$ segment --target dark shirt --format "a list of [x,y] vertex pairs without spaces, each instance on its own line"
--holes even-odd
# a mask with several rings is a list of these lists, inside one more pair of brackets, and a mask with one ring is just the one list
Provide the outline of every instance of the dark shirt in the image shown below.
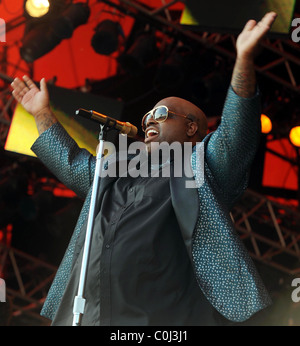
[[[85,287],[86,306],[81,325],[116,325],[120,326],[129,325],[180,325],[213,325],[217,323],[215,317],[219,315],[205,298],[196,281],[191,263],[172,206],[169,183],[169,178],[134,178],[119,178],[105,192],[100,210],[95,220],[90,255],[89,267]],[[70,281],[53,324],[72,324],[72,311],[73,301],[77,292],[82,252],[73,268]],[[83,237],[78,241],[78,246],[84,241]]]

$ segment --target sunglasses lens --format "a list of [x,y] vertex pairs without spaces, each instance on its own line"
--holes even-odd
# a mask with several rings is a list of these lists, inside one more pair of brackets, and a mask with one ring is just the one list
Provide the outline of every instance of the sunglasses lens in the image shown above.
[[154,114],[154,119],[158,122],[162,122],[166,120],[168,116],[168,111],[166,107],[162,106],[155,109]]
[[[166,120],[168,116],[168,109],[164,106],[160,106],[153,111],[153,119],[158,122],[162,122]],[[145,132],[145,128],[146,130],[148,120],[152,117],[152,116],[151,112],[148,112],[144,117],[142,121],[142,127]]]
[[143,117],[142,126],[143,130],[145,131],[148,120],[151,116],[151,113],[150,112],[148,113]]

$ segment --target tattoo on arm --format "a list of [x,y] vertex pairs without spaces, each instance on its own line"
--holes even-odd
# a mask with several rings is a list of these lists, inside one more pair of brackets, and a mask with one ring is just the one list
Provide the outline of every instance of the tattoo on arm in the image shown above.
[[36,122],[38,131],[40,135],[54,124],[58,121],[57,120],[54,115],[50,112],[45,112],[40,114],[35,117]]
[[249,63],[242,61],[237,60],[234,69],[232,76],[231,84],[234,90],[239,96],[247,98],[254,96],[256,89],[256,76],[254,67],[253,63]]

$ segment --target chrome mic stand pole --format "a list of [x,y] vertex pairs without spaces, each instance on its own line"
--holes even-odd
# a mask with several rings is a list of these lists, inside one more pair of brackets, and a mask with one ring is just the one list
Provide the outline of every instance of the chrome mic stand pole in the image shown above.
[[104,143],[106,139],[107,129],[107,125],[100,125],[99,143],[98,150],[96,158],[96,162],[95,173],[93,183],[89,213],[86,234],[81,267],[81,271],[79,280],[79,284],[77,296],[75,296],[73,308],[73,326],[80,326],[82,317],[84,313],[85,304],[84,291],[85,284],[87,271],[87,267],[89,258],[90,246],[91,242],[95,216],[95,210],[96,202],[101,171],[102,171],[104,154]]

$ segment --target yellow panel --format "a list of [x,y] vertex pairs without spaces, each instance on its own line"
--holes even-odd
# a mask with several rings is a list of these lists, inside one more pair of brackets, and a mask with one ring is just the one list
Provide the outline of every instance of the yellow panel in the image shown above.
[[24,154],[26,155],[35,156],[35,155],[30,148],[38,136],[38,131],[35,122],[34,118],[19,104],[18,104],[15,111],[11,124],[7,138],[5,146],[5,150]]
[[[208,3],[200,2],[196,2],[199,0],[189,0],[182,13],[180,23],[184,25],[201,26],[217,29],[218,27],[225,28],[231,28],[234,18],[236,22],[236,13],[240,13],[240,30],[242,28],[248,19],[255,19],[259,20],[264,14],[270,11],[275,11],[278,15],[271,29],[271,32],[282,34],[288,34],[290,29],[291,21],[293,17],[294,9],[296,1],[294,0],[273,0],[255,1],[250,3],[239,2],[235,0],[229,1],[226,4],[226,13],[220,13],[221,10],[225,10],[223,6],[220,10],[220,6],[223,2],[223,0],[214,0]],[[247,9],[251,10],[252,14],[246,18],[242,18],[249,12],[245,10]],[[223,18],[221,24],[217,19],[220,14]],[[203,22],[199,22],[199,20],[203,20]],[[191,14],[193,10],[195,13]]]
[[[38,137],[39,136],[35,121],[33,117],[19,104],[18,104],[15,110],[5,145],[5,150],[27,155],[32,156],[36,156],[30,148]],[[97,135],[86,129],[72,117],[68,116],[61,111],[57,110],[52,107],[52,109],[56,117],[80,147],[83,147],[95,155],[98,142]]]
[[185,7],[184,11],[182,13],[181,20],[180,18],[180,23],[186,25],[197,25],[199,24],[195,18],[193,16],[188,7]]

